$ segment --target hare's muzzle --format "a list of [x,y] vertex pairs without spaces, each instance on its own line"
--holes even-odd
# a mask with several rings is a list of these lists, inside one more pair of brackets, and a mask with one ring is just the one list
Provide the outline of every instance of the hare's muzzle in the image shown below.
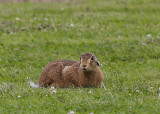
[[82,65],[83,68],[86,68],[87,65]]
[[88,71],[88,66],[86,65],[81,65],[81,70],[86,71]]

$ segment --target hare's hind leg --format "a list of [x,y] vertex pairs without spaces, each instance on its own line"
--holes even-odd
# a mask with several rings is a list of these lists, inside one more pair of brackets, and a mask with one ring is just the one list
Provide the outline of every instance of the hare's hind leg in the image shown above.
[[44,76],[40,78],[39,85],[41,87],[48,87],[53,81],[51,78]]
[[39,82],[39,86],[42,87],[46,87],[51,86],[51,85],[53,82],[57,84],[58,83],[62,81],[63,80],[62,73],[61,73],[63,68],[63,64],[61,63],[52,63],[50,64],[45,68],[41,74]]
[[63,81],[60,81],[56,82],[58,83],[54,82],[49,86],[52,87],[63,87],[61,88],[65,87],[65,82]]

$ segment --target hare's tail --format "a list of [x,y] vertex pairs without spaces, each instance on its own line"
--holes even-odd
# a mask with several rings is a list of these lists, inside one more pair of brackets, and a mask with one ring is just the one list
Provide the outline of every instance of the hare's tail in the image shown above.
[[35,88],[39,88],[39,85],[34,83],[35,82],[29,81],[30,87]]

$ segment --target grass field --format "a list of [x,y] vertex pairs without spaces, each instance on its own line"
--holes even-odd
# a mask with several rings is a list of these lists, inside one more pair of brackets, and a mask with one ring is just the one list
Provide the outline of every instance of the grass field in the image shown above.
[[[0,4],[0,113],[52,113],[62,113],[66,114],[73,110],[76,113],[84,113],[88,114],[92,113],[96,114],[103,113],[160,113],[160,45],[160,1],[158,0],[76,0],[70,2],[40,3],[27,3],[5,4]],[[79,60],[79,55],[86,52],[93,52],[99,59],[103,66],[101,68],[104,74],[104,83],[107,89],[101,88],[72,88],[68,89],[56,88],[54,92],[49,89],[37,88],[39,89],[31,88],[28,83],[29,79],[38,84],[38,77],[47,63],[60,59],[66,59]]]

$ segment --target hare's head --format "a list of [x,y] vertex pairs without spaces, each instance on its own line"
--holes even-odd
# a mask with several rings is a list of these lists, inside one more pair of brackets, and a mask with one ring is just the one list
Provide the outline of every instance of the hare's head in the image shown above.
[[99,62],[95,55],[92,53],[86,53],[80,56],[80,69],[84,71],[94,71],[97,66],[99,66],[100,63]]

